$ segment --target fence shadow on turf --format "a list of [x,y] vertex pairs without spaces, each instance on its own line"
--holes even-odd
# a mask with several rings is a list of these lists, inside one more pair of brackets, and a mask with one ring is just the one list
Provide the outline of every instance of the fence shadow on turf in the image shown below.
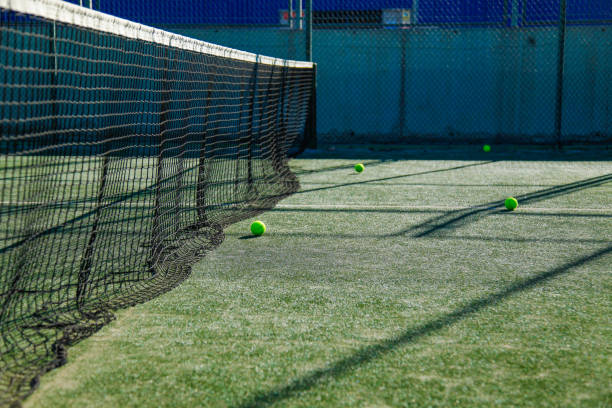
[[[452,211],[432,218],[422,223],[415,225],[403,230],[388,235],[389,237],[406,235],[408,234],[416,238],[421,238],[435,234],[442,230],[455,229],[471,222],[481,217],[495,213],[501,213],[505,212],[501,200],[480,205],[474,208]],[[612,174],[604,175],[562,185],[560,185],[517,196],[516,197],[520,204],[530,204],[561,196],[605,184],[612,181]]]
[[577,238],[538,238],[516,237],[507,238],[505,237],[496,237],[477,235],[460,235],[458,236],[446,235],[435,236],[436,239],[449,241],[453,240],[462,241],[472,241],[495,242],[520,243],[530,243],[539,244],[543,243],[564,244],[608,244],[612,243],[612,239],[599,239]]
[[336,361],[323,368],[312,371],[308,374],[294,380],[285,386],[259,393],[237,406],[237,408],[246,408],[270,406],[309,390],[329,380],[344,376],[354,369],[370,362],[398,348],[415,342],[424,337],[457,323],[466,318],[486,308],[500,303],[509,297],[568,273],[573,269],[590,262],[612,254],[612,245],[585,256],[529,278],[518,281],[502,290],[487,296],[476,299],[451,313],[444,315],[412,329],[407,330],[397,336],[367,347],[363,347],[349,356]]
[[392,176],[380,178],[337,184],[326,186],[300,190],[295,194],[300,194],[332,189],[350,186],[366,184],[397,179],[444,172],[452,171],[467,168],[486,165],[497,162],[495,160],[467,164],[463,165],[430,170],[419,172]]

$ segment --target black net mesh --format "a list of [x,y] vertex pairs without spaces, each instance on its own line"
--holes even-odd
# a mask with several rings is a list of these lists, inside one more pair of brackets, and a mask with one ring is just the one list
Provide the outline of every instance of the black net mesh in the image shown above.
[[[0,49],[0,406],[21,400],[35,387],[38,375],[64,362],[66,346],[94,332],[111,318],[114,309],[143,302],[176,286],[188,276],[192,265],[223,240],[223,227],[268,209],[300,187],[287,165],[289,152],[304,146],[314,78],[312,65],[259,57],[142,27],[52,0],[25,1],[11,11],[6,2],[1,10]],[[40,17],[24,12],[30,5]]]

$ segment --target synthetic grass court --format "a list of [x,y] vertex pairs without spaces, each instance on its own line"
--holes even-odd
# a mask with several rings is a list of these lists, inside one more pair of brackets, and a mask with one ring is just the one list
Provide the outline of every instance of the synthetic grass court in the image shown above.
[[[40,389],[25,402],[27,407],[98,406],[228,407],[395,406],[612,406],[612,159],[609,151],[575,150],[561,154],[541,149],[480,153],[470,147],[451,149],[397,149],[393,151],[343,150],[307,156],[291,162],[302,183],[302,191],[261,216],[269,231],[260,239],[248,236],[250,219],[227,228],[225,242],[194,268],[192,277],[173,291],[150,302],[118,313],[117,320],[69,351],[69,364],[43,377]],[[519,209],[513,213],[503,209],[503,201],[509,194],[519,198]],[[358,175],[351,166],[363,161],[366,171]]]

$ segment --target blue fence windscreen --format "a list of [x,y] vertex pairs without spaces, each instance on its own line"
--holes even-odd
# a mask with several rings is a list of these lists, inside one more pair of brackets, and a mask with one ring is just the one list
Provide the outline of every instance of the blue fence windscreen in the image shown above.
[[[196,2],[189,0],[92,0],[94,8],[105,13],[150,25],[188,25],[192,24],[213,25],[280,25],[279,11],[288,9],[288,0],[204,0]],[[516,18],[519,25],[548,24],[556,23],[560,16],[560,0],[418,0],[418,24],[444,25],[448,24],[509,25],[513,11],[518,14]],[[413,9],[413,0],[313,0],[313,12],[327,13],[336,11],[369,13],[387,9]],[[567,19],[571,23],[612,21],[612,0],[567,0]],[[79,5],[80,0],[65,0]],[[82,0],[84,5],[88,6],[90,0]]]

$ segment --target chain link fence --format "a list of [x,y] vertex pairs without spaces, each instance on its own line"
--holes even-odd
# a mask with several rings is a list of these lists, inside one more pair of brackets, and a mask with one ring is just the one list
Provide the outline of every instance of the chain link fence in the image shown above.
[[[235,0],[194,2],[190,0],[93,0],[93,7],[105,12],[231,47],[282,58],[306,59],[310,56],[308,44],[311,40],[312,58],[318,65],[317,131],[319,144],[352,143],[430,143],[471,142],[561,144],[584,143],[608,143],[612,141],[612,0],[312,0],[312,14],[307,0]],[[313,28],[311,38],[307,29],[310,20]]]

